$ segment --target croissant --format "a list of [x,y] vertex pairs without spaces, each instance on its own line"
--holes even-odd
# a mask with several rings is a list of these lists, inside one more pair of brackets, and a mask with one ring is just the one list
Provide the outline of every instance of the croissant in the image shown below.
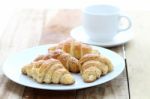
[[80,66],[80,70],[82,77],[85,82],[92,82],[99,78],[100,78],[101,75],[104,75],[111,71],[112,71],[113,66],[110,60],[107,58],[101,55],[97,54],[87,54],[83,56],[79,61],[81,65]]
[[98,51],[94,50],[89,46],[80,42],[77,41],[73,39],[68,39],[66,40],[61,42],[57,45],[54,47],[49,48],[48,50],[50,53],[51,50],[60,49],[61,49],[66,52],[70,54],[78,59],[79,59],[84,55],[90,53],[98,53]]
[[59,60],[68,71],[75,73],[79,72],[79,63],[78,59],[77,59],[69,54],[65,52],[60,49],[57,49],[53,51],[49,51],[49,54],[45,55],[41,55],[34,60],[35,61],[42,60],[46,60],[52,58]]
[[50,59],[46,60],[41,60],[34,62],[31,63],[27,65],[22,68],[22,73],[28,76],[33,78],[36,81],[40,83],[51,83],[58,84],[60,84],[58,83],[67,85],[69,84],[73,84],[75,81],[73,77],[64,67],[61,63],[61,62],[55,59]]

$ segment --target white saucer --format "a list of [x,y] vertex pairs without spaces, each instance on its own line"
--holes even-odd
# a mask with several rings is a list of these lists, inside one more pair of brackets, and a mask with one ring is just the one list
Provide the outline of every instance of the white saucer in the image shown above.
[[80,27],[77,27],[71,30],[71,33],[70,33],[73,38],[77,40],[87,44],[101,46],[106,47],[110,47],[117,46],[123,44],[127,42],[133,38],[133,33],[131,33],[131,30],[124,31],[117,34],[113,39],[113,40],[106,42],[100,42],[92,41],[85,32],[82,26],[78,26]]

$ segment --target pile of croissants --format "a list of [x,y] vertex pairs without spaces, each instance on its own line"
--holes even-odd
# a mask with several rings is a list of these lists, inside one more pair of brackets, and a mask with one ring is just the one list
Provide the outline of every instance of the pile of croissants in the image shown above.
[[21,71],[22,71],[23,74],[28,76],[32,78],[39,83],[46,83],[51,84],[49,83],[57,84],[61,84],[68,85],[73,84],[75,83],[75,79],[73,77],[71,73],[80,73],[81,77],[82,77],[84,82],[92,82],[112,71],[113,67],[113,66],[110,60],[104,56],[102,55],[97,51],[93,49],[90,46],[74,40],[75,39],[68,39],[66,40],[61,42],[55,46],[48,49],[48,53],[45,55],[39,55],[35,60],[28,64],[23,67]]

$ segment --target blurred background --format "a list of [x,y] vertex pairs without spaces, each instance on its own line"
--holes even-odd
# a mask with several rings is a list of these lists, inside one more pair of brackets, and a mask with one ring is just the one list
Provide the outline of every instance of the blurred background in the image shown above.
[[95,3],[104,4],[110,4],[115,5],[119,7],[123,10],[134,10],[138,11],[142,10],[143,11],[147,10],[150,11],[150,9],[149,0],[0,0],[0,30],[3,30],[7,24],[7,22],[11,19],[9,18],[13,16],[12,15],[18,11],[24,9],[59,9],[63,8],[70,9],[80,9],[85,6],[89,4]]

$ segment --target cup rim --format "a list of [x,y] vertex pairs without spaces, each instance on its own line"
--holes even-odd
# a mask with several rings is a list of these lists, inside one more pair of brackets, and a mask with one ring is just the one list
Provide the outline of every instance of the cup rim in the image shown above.
[[[83,13],[93,15],[112,15],[117,14],[121,11],[120,10],[117,6],[106,4],[91,4],[93,5],[88,5],[83,8],[82,11]],[[92,7],[105,7],[106,9],[106,7],[112,10],[115,10],[110,13],[107,12],[103,13],[97,13],[90,11],[89,12],[89,8],[91,8]]]

